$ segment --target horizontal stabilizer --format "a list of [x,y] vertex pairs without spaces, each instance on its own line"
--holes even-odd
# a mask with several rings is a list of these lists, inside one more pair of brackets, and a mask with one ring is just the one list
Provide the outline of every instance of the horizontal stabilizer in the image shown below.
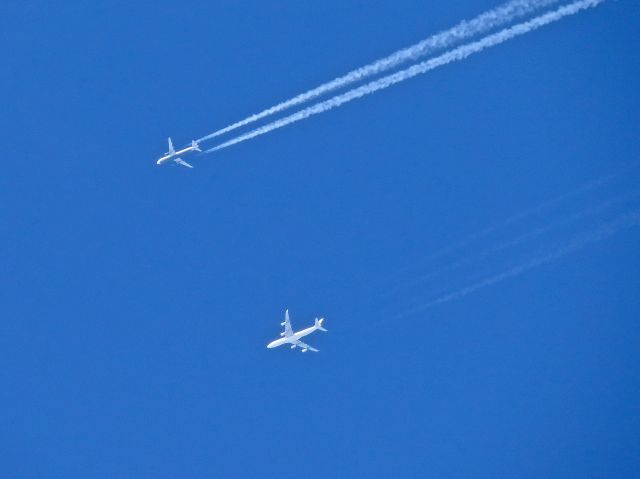
[[315,318],[315,327],[320,330],[326,332],[327,332],[327,328],[326,330],[322,325],[324,320],[324,318],[319,318],[321,319]]

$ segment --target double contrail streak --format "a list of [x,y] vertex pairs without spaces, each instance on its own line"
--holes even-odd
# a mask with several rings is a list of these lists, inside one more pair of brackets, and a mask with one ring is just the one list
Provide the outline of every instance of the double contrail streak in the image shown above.
[[341,94],[307,108],[232,139],[217,146],[206,150],[205,153],[216,151],[256,137],[342,105],[348,102],[373,93],[450,63],[462,60],[472,55],[516,37],[528,33],[541,27],[602,3],[605,0],[580,0],[516,25],[487,36],[477,41],[460,46],[439,56],[414,65],[410,67]]
[[560,0],[513,0],[493,9],[488,11],[469,21],[464,21],[449,29],[438,33],[418,43],[355,70],[306,92],[292,98],[212,133],[197,140],[199,142],[213,138],[300,104],[367,78],[387,71],[409,61],[414,61],[438,50],[448,48],[457,42],[489,31],[493,29],[509,23],[534,11],[558,2]]
[[449,264],[437,270],[433,271],[418,278],[418,281],[424,281],[456,269],[475,260],[481,259],[506,249],[515,247],[555,229],[590,216],[598,214],[615,205],[626,202],[639,196],[640,191],[633,191],[633,192],[620,195],[605,201],[595,206],[584,209],[565,218],[549,223],[517,237],[503,242],[473,256],[464,257]]
[[517,276],[535,268],[551,262],[559,258],[576,251],[590,244],[607,239],[620,231],[640,224],[640,210],[620,216],[616,219],[602,225],[598,228],[581,234],[575,237],[568,243],[550,252],[532,259],[527,262],[511,268],[453,292],[444,295],[432,301],[403,313],[400,317],[404,317],[422,312],[434,306],[461,298],[478,290],[492,285],[512,277]]
[[471,243],[476,240],[484,238],[492,234],[497,230],[518,222],[534,214],[542,212],[546,210],[550,207],[575,196],[587,192],[605,185],[618,177],[622,172],[627,171],[630,167],[626,167],[621,171],[607,175],[597,179],[581,185],[573,190],[550,199],[536,206],[515,214],[501,221],[469,235],[468,237],[454,242],[430,254],[424,258],[423,262],[428,262],[438,259]]

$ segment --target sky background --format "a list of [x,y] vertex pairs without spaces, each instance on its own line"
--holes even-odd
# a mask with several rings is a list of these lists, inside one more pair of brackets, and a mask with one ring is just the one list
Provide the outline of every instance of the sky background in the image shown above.
[[[484,52],[318,116],[214,154],[191,158],[194,169],[155,166],[170,135],[179,146],[496,6],[498,1],[422,2],[300,1],[133,2],[27,2],[7,0],[0,7],[0,126],[4,148],[0,187],[0,381],[0,476],[8,478],[75,477],[98,478],[321,477],[631,477],[640,467],[640,339],[639,318],[640,228],[629,228],[519,275],[410,315],[412,309],[555,251],[640,208],[638,148],[640,120],[640,5],[630,0],[614,0]],[[294,330],[306,327],[321,315],[329,332],[307,337],[319,354],[264,347],[278,335],[285,308],[290,308]]]

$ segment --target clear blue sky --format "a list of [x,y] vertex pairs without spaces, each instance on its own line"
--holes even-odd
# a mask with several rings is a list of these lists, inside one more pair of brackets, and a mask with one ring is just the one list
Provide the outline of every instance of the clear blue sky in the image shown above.
[[[220,152],[193,159],[195,170],[155,166],[169,136],[181,145],[497,5],[498,0],[364,2],[350,0],[258,2],[28,2],[9,0],[0,5],[1,127],[2,132],[0,322],[0,475],[7,478],[416,477],[630,477],[640,469],[640,339],[639,318],[640,228],[630,228],[519,275],[407,317],[399,313],[547,253],[639,206],[637,192],[639,131],[640,5],[630,0],[611,1],[483,53],[305,121]],[[284,309],[290,308],[295,329],[308,326],[316,315],[325,316],[328,333],[308,337],[320,354],[264,348],[278,334]],[[435,259],[428,256],[493,224],[497,229]],[[504,220],[566,193],[570,195],[511,223]],[[490,252],[523,235],[531,238],[513,248]],[[579,187],[612,174],[602,185],[572,194]]]

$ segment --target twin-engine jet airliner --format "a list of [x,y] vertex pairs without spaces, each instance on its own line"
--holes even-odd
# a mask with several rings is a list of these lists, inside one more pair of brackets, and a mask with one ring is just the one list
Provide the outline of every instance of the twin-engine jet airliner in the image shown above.
[[273,341],[267,345],[267,348],[274,348],[286,344],[290,345],[291,349],[295,349],[297,347],[301,349],[303,353],[309,350],[315,352],[319,352],[319,350],[312,347],[299,340],[301,338],[312,333],[317,330],[328,331],[322,327],[324,318],[315,318],[315,325],[297,332],[293,332],[289,316],[288,310],[285,311],[285,320],[280,325],[284,327],[284,332],[280,333],[281,338]]
[[194,151],[201,152],[198,144],[196,141],[192,141],[190,146],[183,149],[179,151],[175,151],[172,142],[171,138],[168,138],[168,143],[169,149],[164,156],[157,160],[157,165],[161,165],[166,162],[173,160],[176,164],[190,168],[193,168],[193,166],[181,159],[179,155],[184,155]]

